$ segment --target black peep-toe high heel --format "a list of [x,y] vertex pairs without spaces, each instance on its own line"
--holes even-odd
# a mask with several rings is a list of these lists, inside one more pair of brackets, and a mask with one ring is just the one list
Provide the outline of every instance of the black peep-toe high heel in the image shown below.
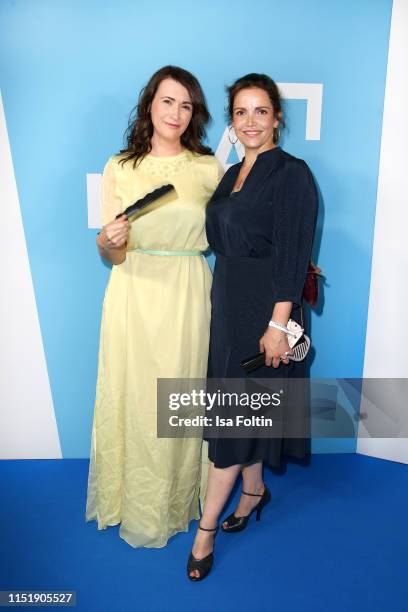
[[[240,517],[236,517],[234,513],[228,516],[223,522],[221,527],[224,532],[239,532],[245,529],[248,523],[250,517],[256,510],[256,519],[258,522],[261,518],[261,513],[266,504],[270,502],[271,498],[271,494],[269,490],[266,485],[264,491],[262,495],[249,493],[242,491],[242,494],[254,497],[260,497],[261,499],[258,503],[247,516]],[[228,527],[224,527],[224,523],[228,523]]]
[[[210,572],[212,568],[214,559],[214,552],[212,551],[211,553],[202,559],[196,559],[191,552],[187,564],[187,574],[189,579],[193,581],[199,581],[204,579]],[[219,528],[209,529],[204,528],[199,525],[198,528],[203,531],[210,532],[215,532],[214,537],[216,536]],[[190,573],[195,570],[198,570],[199,574],[199,577],[195,577],[190,575]]]

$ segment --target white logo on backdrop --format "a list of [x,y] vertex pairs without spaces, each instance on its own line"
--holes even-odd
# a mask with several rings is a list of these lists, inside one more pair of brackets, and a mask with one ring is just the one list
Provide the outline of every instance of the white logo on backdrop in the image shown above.
[[[307,105],[306,114],[305,140],[320,140],[323,88],[323,84],[315,83],[277,83],[284,99],[299,99],[306,100]],[[101,228],[100,193],[101,174],[87,174],[88,227],[89,229]],[[228,162],[232,147],[235,147],[238,158],[241,160],[244,152],[242,145],[238,142],[234,145],[231,144],[228,137],[228,128],[225,128],[224,132],[217,147],[215,155],[226,170],[231,165]]]

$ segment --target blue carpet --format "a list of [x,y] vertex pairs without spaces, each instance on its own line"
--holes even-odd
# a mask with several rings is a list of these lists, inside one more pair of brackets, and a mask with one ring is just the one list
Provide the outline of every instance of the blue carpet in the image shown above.
[[[408,611],[408,467],[399,464],[356,455],[314,455],[308,467],[290,463],[282,476],[266,470],[266,481],[273,494],[273,501],[266,509],[259,524],[252,518],[246,531],[239,534],[219,534],[216,541],[215,565],[210,576],[203,583],[190,583],[185,576],[185,564],[194,537],[195,523],[188,534],[177,534],[164,549],[133,549],[118,537],[118,526],[99,532],[94,522],[85,524],[84,515],[88,460],[0,461],[0,590],[76,590],[78,611],[127,611],[136,610],[255,611],[272,610],[290,612]],[[235,506],[238,489],[226,512]]]

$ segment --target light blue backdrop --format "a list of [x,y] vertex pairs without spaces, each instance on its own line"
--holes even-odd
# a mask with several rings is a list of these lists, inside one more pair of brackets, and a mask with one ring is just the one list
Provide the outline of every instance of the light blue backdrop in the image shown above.
[[[382,115],[392,0],[285,0],[272,0],[196,3],[181,1],[147,3],[135,0],[58,0],[3,0],[0,5],[0,80],[38,309],[60,438],[64,457],[85,457],[89,451],[96,371],[101,302],[109,271],[97,258],[94,241],[96,232],[87,228],[86,173],[101,172],[106,159],[120,148],[129,113],[141,87],[155,70],[170,62],[195,72],[205,90],[214,121],[209,132],[209,142],[215,150],[224,129],[224,86],[249,71],[266,72],[279,82],[324,83],[321,141],[305,141],[305,101],[290,101],[287,105],[288,127],[283,147],[310,163],[322,195],[315,257],[328,280],[324,292],[324,311],[312,315],[312,333],[316,354],[311,373],[317,377],[357,377],[362,376]],[[343,440],[338,449],[353,450],[355,443]],[[320,440],[316,450],[328,448]]]

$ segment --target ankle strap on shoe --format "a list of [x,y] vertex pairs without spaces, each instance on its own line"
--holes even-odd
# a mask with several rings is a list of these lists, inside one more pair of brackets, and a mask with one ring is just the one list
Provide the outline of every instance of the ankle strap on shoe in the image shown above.
[[248,496],[260,497],[264,497],[263,496],[264,493],[260,494],[255,494],[249,493],[242,491],[242,494],[244,494]]
[[212,529],[209,529],[201,527],[201,525],[198,525],[198,528],[201,530],[208,532],[213,532],[218,530],[218,526]]

